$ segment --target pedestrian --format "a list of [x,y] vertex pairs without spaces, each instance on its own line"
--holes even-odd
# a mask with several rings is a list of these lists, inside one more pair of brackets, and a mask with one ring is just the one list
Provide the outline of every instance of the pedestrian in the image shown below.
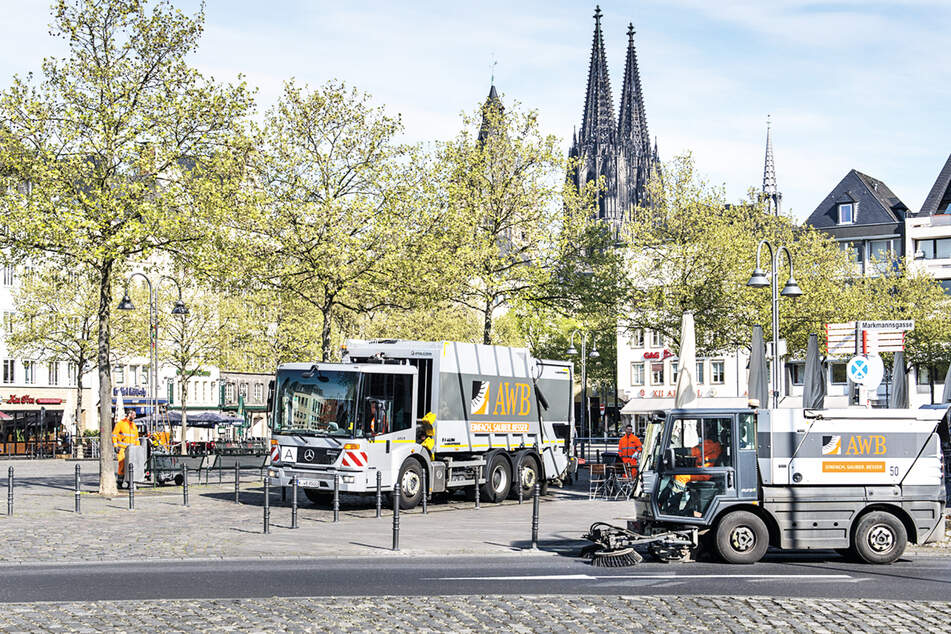
[[116,424],[113,429],[113,444],[117,451],[118,469],[118,477],[117,484],[119,488],[122,488],[126,470],[126,448],[132,445],[138,445],[138,431],[134,422],[135,416],[135,411],[131,409],[127,409],[125,417]]

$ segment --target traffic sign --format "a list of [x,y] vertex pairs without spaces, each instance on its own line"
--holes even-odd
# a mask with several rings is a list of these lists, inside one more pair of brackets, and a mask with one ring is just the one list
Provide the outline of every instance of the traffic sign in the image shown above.
[[858,352],[862,353],[893,352],[904,350],[904,338],[905,332],[914,328],[914,320],[890,320],[886,321],[857,321],[826,324],[826,354],[830,356],[849,356]]
[[862,383],[864,387],[870,390],[876,390],[881,383],[884,377],[884,365],[880,356],[873,354],[867,357],[868,367],[868,371],[865,378]]
[[852,382],[862,384],[869,373],[869,365],[867,359],[863,356],[855,356],[848,362],[847,369],[847,373],[849,378]]

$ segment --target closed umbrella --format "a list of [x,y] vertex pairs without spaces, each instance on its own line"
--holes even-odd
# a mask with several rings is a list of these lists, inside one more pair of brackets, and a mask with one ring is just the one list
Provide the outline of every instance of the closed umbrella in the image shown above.
[[942,394],[942,398],[941,402],[946,403],[951,402],[951,364],[949,364],[949,367],[945,377],[943,390]]
[[114,424],[121,420],[125,415],[125,410],[122,391],[118,389],[116,397],[114,417]]
[[748,399],[758,401],[760,407],[765,408],[769,407],[768,381],[763,330],[761,326],[755,325],[753,329],[749,369]]
[[803,407],[807,409],[820,409],[824,407],[824,400],[826,393],[826,382],[822,362],[819,355],[818,338],[817,334],[810,334],[808,343],[804,378],[803,383]]
[[892,374],[892,380],[891,391],[888,408],[900,408],[905,409],[909,407],[909,399],[903,351],[897,351],[894,356]]
[[680,348],[678,363],[678,379],[676,388],[674,408],[683,408],[688,406],[697,399],[694,376],[696,369],[696,350],[694,317],[692,312],[685,312],[682,317]]

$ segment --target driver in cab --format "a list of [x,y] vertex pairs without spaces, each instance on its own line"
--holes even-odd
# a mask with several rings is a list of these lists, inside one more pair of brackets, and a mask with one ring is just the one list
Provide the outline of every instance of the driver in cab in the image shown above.
[[[712,477],[708,475],[698,474],[675,474],[670,482],[670,486],[659,496],[658,505],[667,512],[673,514],[691,514],[695,517],[702,517],[699,492],[691,484],[710,481]],[[696,445],[690,448],[690,456],[698,469],[709,468],[715,466],[721,455],[723,450],[721,443],[715,440],[717,431],[715,421],[705,421],[702,440]]]

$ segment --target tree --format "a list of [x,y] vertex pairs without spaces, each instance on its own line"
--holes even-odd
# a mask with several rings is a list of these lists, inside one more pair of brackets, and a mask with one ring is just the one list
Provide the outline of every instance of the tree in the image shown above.
[[242,254],[235,265],[244,267],[257,288],[272,290],[287,304],[306,304],[319,314],[319,347],[322,360],[331,358],[333,329],[339,321],[389,308],[408,308],[437,293],[442,269],[437,258],[445,259],[441,209],[426,200],[429,188],[423,156],[414,149],[397,145],[395,139],[401,130],[400,120],[371,105],[368,96],[339,83],[328,83],[312,91],[289,82],[277,106],[268,113],[260,138],[256,180],[258,188],[254,208],[244,215],[244,233],[250,240],[234,249]]
[[65,58],[46,58],[40,83],[18,77],[0,96],[0,245],[29,253],[52,253],[93,272],[99,289],[97,348],[100,400],[100,494],[115,495],[111,438],[110,328],[113,276],[131,258],[144,260],[157,250],[184,253],[217,232],[225,195],[237,172],[234,150],[245,148],[235,141],[235,130],[252,101],[244,85],[224,86],[207,81],[185,61],[197,47],[204,20],[203,12],[187,17],[166,2],[149,3],[144,0],[60,0],[53,7],[51,33],[65,41],[68,48]]
[[53,363],[66,362],[76,370],[76,404],[74,418],[78,426],[82,409],[83,374],[96,355],[96,331],[98,300],[98,287],[96,279],[87,271],[64,273],[65,268],[54,260],[45,262],[39,267],[30,269],[13,293],[14,308],[7,343],[8,350],[19,356]]

